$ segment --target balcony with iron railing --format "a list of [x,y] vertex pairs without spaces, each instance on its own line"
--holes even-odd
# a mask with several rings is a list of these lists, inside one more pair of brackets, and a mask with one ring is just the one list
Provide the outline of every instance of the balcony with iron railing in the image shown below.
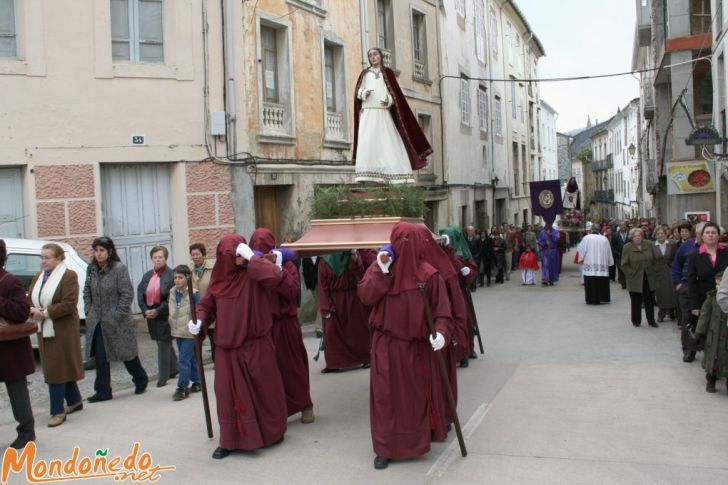
[[614,203],[614,189],[608,189],[606,190],[598,190],[594,191],[594,201],[598,202],[607,203]]
[[653,195],[656,191],[659,183],[659,178],[656,171],[656,164],[654,159],[649,159],[645,161],[646,168],[645,181],[645,187],[647,191]]
[[637,25],[639,40],[639,47],[646,47],[650,45],[651,41],[651,1],[645,0],[636,0]]
[[655,110],[654,87],[651,82],[651,78],[646,78],[642,83],[642,93],[641,91],[643,106],[643,114],[645,119],[649,120],[654,118]]
[[608,155],[606,159],[602,160],[593,161],[591,168],[593,172],[604,171],[613,168],[613,159],[611,155]]

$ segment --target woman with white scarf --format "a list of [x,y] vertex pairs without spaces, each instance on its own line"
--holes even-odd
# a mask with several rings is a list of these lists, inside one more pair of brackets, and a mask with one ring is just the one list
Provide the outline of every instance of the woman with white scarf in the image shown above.
[[80,342],[80,323],[77,307],[79,296],[79,286],[76,273],[66,267],[63,261],[65,257],[63,248],[54,242],[43,246],[41,252],[41,265],[42,271],[35,276],[29,288],[29,294],[31,317],[39,322],[39,347],[45,380],[49,388],[51,417],[48,423],[48,427],[56,427],[65,422],[67,415],[83,409],[82,398],[77,384],[84,376]]

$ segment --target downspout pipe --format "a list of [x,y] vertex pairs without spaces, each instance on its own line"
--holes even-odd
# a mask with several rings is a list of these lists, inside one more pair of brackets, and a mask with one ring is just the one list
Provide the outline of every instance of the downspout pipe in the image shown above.
[[235,158],[237,151],[236,147],[237,143],[236,119],[237,119],[236,109],[235,86],[234,61],[233,0],[222,0],[223,4],[224,40],[224,48],[223,52],[224,62],[224,71],[225,83],[224,87],[227,116],[227,154],[228,158]]

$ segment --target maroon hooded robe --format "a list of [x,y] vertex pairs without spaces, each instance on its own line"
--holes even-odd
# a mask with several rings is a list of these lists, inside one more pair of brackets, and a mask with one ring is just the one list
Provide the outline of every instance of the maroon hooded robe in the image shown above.
[[[451,260],[453,265],[458,271],[458,277],[462,295],[464,299],[466,317],[467,321],[466,325],[467,339],[463,341],[463,336],[459,334],[459,340],[456,340],[460,347],[457,352],[459,357],[459,361],[473,354],[475,348],[474,344],[475,332],[474,322],[471,321],[470,313],[468,308],[469,304],[467,300],[473,298],[468,289],[476,280],[478,273],[478,267],[473,259],[466,259],[458,255],[450,244],[445,250]],[[459,271],[462,267],[467,267],[471,270],[467,276],[463,276]]]
[[370,361],[370,333],[368,322],[370,309],[363,304],[357,295],[357,285],[364,273],[366,264],[369,260],[368,255],[360,253],[358,258],[349,258],[347,269],[338,277],[324,258],[319,258],[317,290],[322,317],[328,314],[332,315],[324,321],[324,354],[327,369],[343,369],[357,367]]
[[445,283],[435,268],[426,262],[424,248],[426,243],[415,224],[400,222],[392,229],[391,240],[397,258],[391,266],[389,274],[383,274],[378,264],[372,264],[358,286],[358,295],[364,303],[372,306],[370,322],[373,331],[370,382],[370,411],[371,429],[374,452],[382,458],[401,459],[419,456],[428,452],[436,431],[447,418],[439,413],[439,406],[434,402],[441,393],[432,356],[433,350],[429,341],[429,330],[425,319],[424,302],[418,284],[425,282],[436,330],[444,336],[447,346],[450,342],[451,311]]
[[[445,360],[447,367],[455,402],[457,402],[457,383],[456,372],[459,361],[467,357],[470,350],[468,343],[471,339],[468,331],[469,317],[465,299],[460,282],[460,276],[446,251],[430,235],[429,229],[423,226],[417,226],[427,242],[425,246],[425,260],[435,268],[444,280],[452,312],[453,324],[451,328],[452,344],[447,346],[443,350],[446,356]],[[449,423],[453,421],[447,402],[444,387],[442,391],[441,402]]]
[[[288,417],[312,406],[310,387],[308,356],[303,341],[303,337],[300,323],[298,319],[297,296],[300,285],[300,279],[298,269],[290,260],[283,264],[283,273],[280,284],[274,288],[271,293],[273,317],[272,335],[276,350],[276,357],[283,381],[288,411]],[[250,247],[266,254],[275,248],[276,242],[272,231],[266,228],[258,228],[251,236]]]
[[196,315],[204,324],[206,330],[209,322],[216,321],[215,339],[216,343],[215,390],[220,431],[220,446],[227,449],[253,450],[279,442],[287,429],[287,414],[285,394],[272,337],[272,311],[269,292],[279,285],[283,277],[282,269],[264,258],[255,255],[243,268],[235,264],[237,245],[246,241],[241,235],[231,234],[223,237],[218,245],[217,256],[207,293],[198,306]]

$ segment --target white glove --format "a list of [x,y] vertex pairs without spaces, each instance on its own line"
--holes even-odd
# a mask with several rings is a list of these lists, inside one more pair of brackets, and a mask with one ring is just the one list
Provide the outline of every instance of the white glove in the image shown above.
[[434,351],[438,351],[444,347],[445,345],[445,340],[444,336],[440,333],[436,331],[436,337],[434,338],[430,335],[429,339],[431,344]]
[[356,260],[359,256],[358,250],[356,249],[351,249],[350,252],[350,257],[354,260]]
[[202,321],[197,319],[196,323],[192,320],[191,319],[188,323],[188,328],[189,332],[193,335],[197,335],[200,333],[202,326]]
[[272,250],[271,253],[275,255],[276,259],[275,264],[280,268],[282,268],[283,260],[283,256],[281,252],[276,250]]
[[[389,268],[391,265],[393,260],[389,255],[389,253],[385,251],[382,251],[377,254],[377,263],[381,270],[383,274],[389,274]],[[386,255],[389,259],[386,264],[381,261],[381,255]]]
[[448,235],[447,234],[443,234],[444,239],[445,240],[440,243],[442,247],[446,247],[450,245],[450,239]]
[[237,247],[236,250],[236,256],[240,256],[249,261],[251,260],[254,255],[254,253],[252,250],[248,245],[244,243],[240,243]]
[[461,276],[467,277],[470,273],[471,271],[469,267],[465,266],[460,269]]

